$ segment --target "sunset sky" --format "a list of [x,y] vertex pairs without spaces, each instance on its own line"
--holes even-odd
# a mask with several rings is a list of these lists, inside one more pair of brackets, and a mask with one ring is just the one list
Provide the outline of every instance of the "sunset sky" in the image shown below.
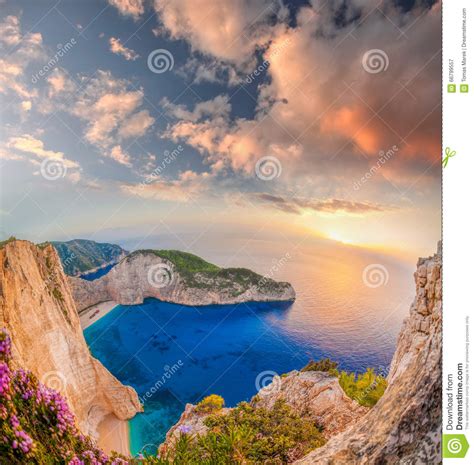
[[[1,168],[1,240],[11,235],[35,241],[80,238],[112,241],[127,234],[204,234],[208,231],[248,235],[250,231],[272,231],[287,235],[307,234],[414,256],[432,253],[440,236],[440,131],[441,23],[439,2],[350,0],[321,1],[253,0],[54,0],[4,1],[0,1],[0,93],[2,101]],[[367,53],[376,50],[382,61],[381,69],[367,69]],[[166,61],[153,60],[160,53]]]

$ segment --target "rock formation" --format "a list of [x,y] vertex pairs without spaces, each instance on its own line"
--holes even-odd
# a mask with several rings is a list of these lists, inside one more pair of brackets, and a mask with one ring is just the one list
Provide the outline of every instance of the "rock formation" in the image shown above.
[[298,464],[346,465],[434,465],[441,464],[441,422],[442,388],[441,365],[442,356],[441,345],[441,333],[442,288],[441,279],[442,261],[440,247],[438,253],[432,257],[419,260],[415,274],[416,296],[399,337],[396,352],[393,358],[388,378],[389,385],[380,401],[356,424],[341,434],[334,437],[323,447],[314,451],[298,462]]
[[[75,301],[79,311],[101,302],[112,300],[122,305],[133,305],[142,303],[145,298],[150,297],[179,304],[195,306],[215,304],[232,304],[251,301],[290,301],[295,299],[295,291],[289,283],[277,282],[259,275],[249,270],[238,268],[223,269],[208,263],[193,255],[175,251],[161,251],[171,253],[175,261],[159,255],[160,251],[138,251],[127,256],[106,275],[94,281],[88,281],[70,276],[69,281]],[[188,261],[191,268],[191,273],[187,267]]]
[[[259,391],[258,395],[253,398],[251,402],[252,406],[271,409],[278,399],[282,399],[296,412],[301,416],[312,420],[323,428],[323,435],[328,438],[346,429],[366,413],[368,409],[361,406],[346,395],[340,386],[337,378],[326,373],[313,371],[303,372],[293,371],[283,377],[275,376],[272,383]],[[201,435],[206,433],[208,429],[203,422],[207,416],[199,413],[195,405],[187,404],[179,421],[171,428],[166,437],[165,448],[171,448],[182,427],[187,428],[195,435]],[[232,409],[221,409],[220,414],[225,415]]]
[[107,416],[113,415],[120,420],[125,420],[134,416],[141,408],[136,392],[131,388],[123,385],[97,360],[91,356],[83,336],[76,308],[72,297],[56,251],[50,244],[40,248],[27,241],[12,241],[0,249],[0,327],[6,327],[12,337],[14,361],[17,365],[33,372],[43,383],[65,395],[78,421],[78,425],[83,433],[96,437],[99,424]]

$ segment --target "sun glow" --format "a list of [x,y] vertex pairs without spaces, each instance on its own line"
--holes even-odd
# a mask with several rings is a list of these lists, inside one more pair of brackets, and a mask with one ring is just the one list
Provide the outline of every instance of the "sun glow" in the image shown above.
[[344,235],[339,232],[335,231],[330,231],[327,233],[327,237],[332,240],[343,243],[344,244],[355,244],[354,240],[346,237],[344,237]]

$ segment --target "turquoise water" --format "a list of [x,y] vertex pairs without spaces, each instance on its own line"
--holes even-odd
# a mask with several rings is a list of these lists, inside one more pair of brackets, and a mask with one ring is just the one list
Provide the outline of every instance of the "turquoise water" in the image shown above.
[[[396,343],[396,338],[414,292],[411,271],[400,267],[394,263],[384,262],[390,275],[389,283],[377,289],[366,287],[361,280],[361,270],[375,259],[366,260],[362,257],[319,257],[317,262],[311,257],[294,255],[277,277],[293,282],[298,298],[294,303],[256,303],[222,306],[186,307],[148,299],[140,306],[119,306],[83,332],[93,354],[122,382],[134,387],[144,402],[145,412],[131,420],[131,450],[134,455],[145,447],[152,453],[162,441],[167,431],[178,419],[188,402],[193,403],[212,393],[223,395],[228,406],[251,398],[257,391],[256,381],[261,372],[283,373],[303,367],[311,358],[330,357],[338,361],[343,369],[361,371],[370,366],[382,371],[387,371]],[[253,267],[260,272],[265,272],[263,265]]]

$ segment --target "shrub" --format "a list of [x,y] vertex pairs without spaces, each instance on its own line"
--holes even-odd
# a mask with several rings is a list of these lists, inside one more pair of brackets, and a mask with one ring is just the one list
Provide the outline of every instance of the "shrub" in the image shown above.
[[197,404],[196,408],[196,412],[202,414],[208,414],[213,413],[223,408],[225,403],[223,398],[220,395],[213,394],[206,397]]
[[311,371],[318,371],[327,372],[334,375],[334,376],[338,376],[337,366],[338,368],[338,362],[333,361],[328,358],[326,358],[316,361],[311,361],[301,370],[302,372]]
[[349,373],[342,371],[339,376],[339,383],[346,394],[361,405],[368,407],[373,407],[382,396],[387,386],[387,382],[384,377],[375,373],[374,370],[369,368],[366,372],[358,375],[354,373]]
[[327,358],[316,361],[311,361],[301,370],[302,372],[311,371],[318,371],[327,372],[333,376],[338,377],[340,386],[344,391],[347,396],[356,401],[363,406],[370,407],[374,406],[384,393],[388,383],[384,377],[375,373],[373,369],[369,368],[362,374],[349,373],[344,371],[339,372],[337,368],[339,364]]

